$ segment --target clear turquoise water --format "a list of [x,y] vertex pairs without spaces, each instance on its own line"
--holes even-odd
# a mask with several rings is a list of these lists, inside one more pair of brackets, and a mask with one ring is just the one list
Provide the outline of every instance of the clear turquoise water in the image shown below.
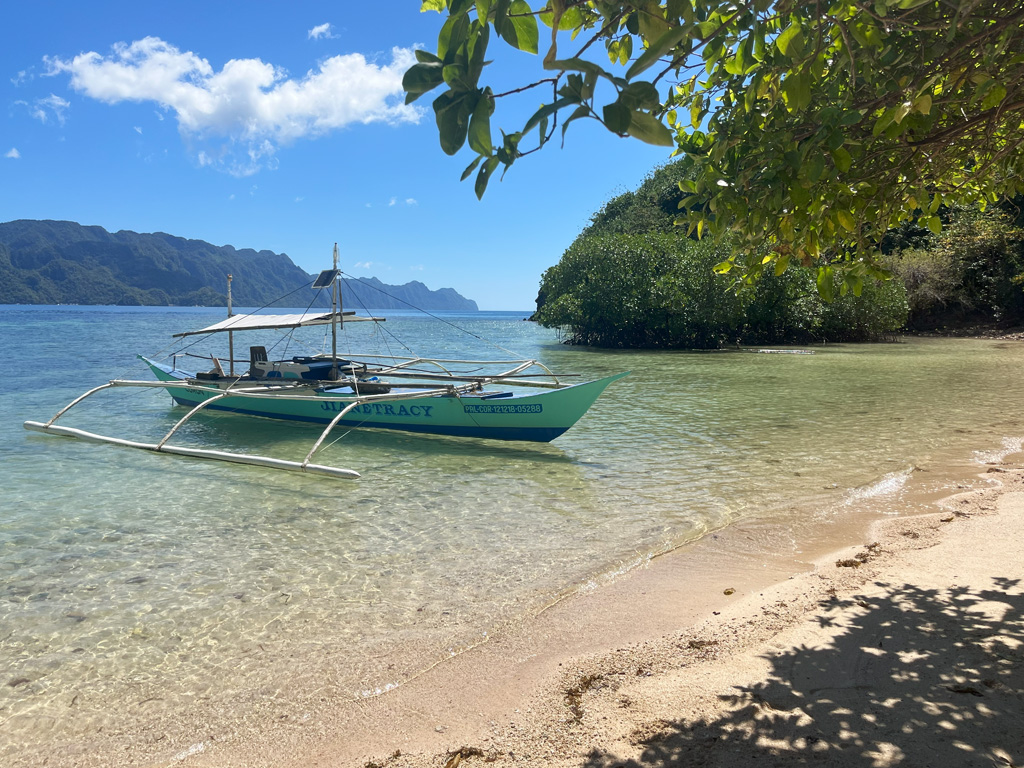
[[[366,323],[346,330],[344,345],[405,353],[398,339],[421,355],[504,358],[485,338],[515,353],[591,379],[629,369],[633,375],[613,385],[575,428],[550,445],[523,445],[357,431],[342,435],[317,460],[361,471],[362,480],[348,482],[158,455],[38,435],[21,429],[24,419],[45,420],[83,390],[115,377],[149,378],[134,354],[164,348],[171,333],[217,321],[223,312],[202,309],[0,308],[7,389],[0,403],[0,488],[0,761],[27,759],[47,745],[83,742],[103,729],[130,739],[134,722],[182,722],[183,714],[222,728],[267,704],[289,713],[310,698],[367,696],[543,607],[565,592],[640,563],[656,553],[737,520],[770,519],[800,525],[844,515],[852,503],[871,499],[881,513],[895,503],[911,467],[997,450],[1024,435],[1016,404],[1024,401],[1024,345],[994,341],[917,339],[894,345],[818,347],[813,355],[596,351],[563,347],[554,334],[510,313],[428,318],[390,314],[383,333]],[[163,392],[103,392],[60,422],[124,437],[157,438],[182,414]],[[186,443],[301,459],[319,429],[222,415],[203,415],[180,437]],[[320,350],[324,334],[310,331],[302,342]],[[293,341],[285,354],[304,354],[306,347]]]

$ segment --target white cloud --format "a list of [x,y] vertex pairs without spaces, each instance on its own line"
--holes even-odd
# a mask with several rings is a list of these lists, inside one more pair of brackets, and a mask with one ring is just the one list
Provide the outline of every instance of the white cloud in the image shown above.
[[397,198],[395,197],[391,197],[388,203],[388,206],[391,207],[395,206],[397,202]]
[[295,203],[300,203],[304,201],[304,196],[299,196],[294,199]]
[[134,130],[140,135],[144,132],[143,131],[142,127],[138,126],[134,126]]
[[362,269],[369,270],[372,266],[374,262],[368,261],[363,262],[357,262],[352,266],[356,269]]
[[412,271],[424,271],[425,267],[422,265],[414,265],[409,268]]
[[118,43],[108,57],[89,51],[69,60],[47,57],[48,75],[69,74],[72,89],[108,105],[123,102],[154,102],[177,118],[180,132],[196,153],[201,165],[214,164],[237,175],[246,175],[273,164],[277,148],[300,139],[318,137],[353,124],[381,122],[392,125],[419,121],[420,109],[403,103],[402,75],[416,60],[411,49],[393,48],[389,63],[376,63],[357,53],[331,56],[300,78],[290,78],[285,71],[259,59],[232,59],[217,72],[210,63],[193,52],[183,51],[157,37],[148,37],[130,44]]
[[416,199],[412,198],[407,198],[405,201],[406,205],[408,205],[413,206],[418,205],[418,201]]
[[14,159],[18,159],[21,157],[20,153],[17,148],[12,147],[5,155],[6,158]]
[[17,72],[16,76],[10,79],[10,82],[17,87],[33,79],[34,77],[30,71],[26,70],[21,70]]
[[66,113],[70,106],[70,102],[52,93],[50,96],[35,100],[30,106],[25,102],[17,102],[27,106],[32,117],[45,124],[53,119],[62,126],[66,121]]
[[337,37],[331,33],[331,23],[325,23],[314,27],[308,31],[308,39],[331,38]]

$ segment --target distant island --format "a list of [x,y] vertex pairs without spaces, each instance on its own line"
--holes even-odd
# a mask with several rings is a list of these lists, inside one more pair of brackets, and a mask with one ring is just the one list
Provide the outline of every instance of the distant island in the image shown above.
[[[83,304],[179,306],[226,306],[226,275],[233,274],[232,302],[239,307],[262,307],[290,293],[286,306],[307,306],[313,298],[313,290],[306,287],[314,280],[285,254],[221,246],[162,233],[142,234],[124,230],[112,234],[100,226],[85,226],[69,221],[19,220],[0,224],[0,304]],[[343,294],[346,309],[408,309],[478,311],[477,303],[448,288],[432,290],[416,280],[402,285],[388,285],[375,278],[344,279]],[[327,306],[328,300],[322,296],[315,306]]]

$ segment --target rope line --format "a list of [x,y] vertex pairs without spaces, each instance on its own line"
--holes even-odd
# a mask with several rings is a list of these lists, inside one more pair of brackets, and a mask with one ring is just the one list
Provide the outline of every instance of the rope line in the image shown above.
[[345,277],[362,285],[368,287],[381,293],[396,301],[400,302],[411,308],[445,324],[480,341],[490,345],[514,357],[518,356],[516,352],[509,350],[494,342],[478,335],[460,326],[434,314],[369,283],[363,281],[342,271],[341,274]]

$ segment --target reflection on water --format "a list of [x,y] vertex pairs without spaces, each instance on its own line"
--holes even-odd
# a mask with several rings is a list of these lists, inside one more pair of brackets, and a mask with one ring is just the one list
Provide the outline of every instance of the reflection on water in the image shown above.
[[[1021,401],[1023,346],[964,340],[916,340],[894,345],[826,347],[809,356],[583,351],[559,346],[553,334],[507,313],[454,318],[476,335],[460,338],[445,323],[404,316],[388,319],[390,336],[355,325],[352,344],[396,349],[396,336],[422,355],[502,357],[477,336],[591,379],[630,369],[632,375],[613,385],[574,429],[550,445],[525,445],[369,431],[342,432],[317,460],[360,471],[363,479],[349,482],[176,458],[19,432],[21,420],[47,418],[81,391],[116,376],[146,377],[133,355],[160,347],[172,332],[216,321],[219,312],[66,310],[54,312],[0,308],[0,334],[12,342],[9,392],[0,407],[8,438],[0,446],[0,474],[6,501],[0,519],[0,759],[32,761],[33,747],[90,738],[101,727],[131,735],[133,724],[196,721],[227,729],[240,716],[288,716],[320,699],[373,693],[529,614],[568,590],[645,562],[649,556],[738,519],[828,521],[865,506],[889,512],[915,470],[1001,448],[1003,439],[1024,435],[1020,418],[1003,404]],[[320,428],[204,412],[183,430],[179,442],[294,459],[304,456]],[[103,392],[61,423],[137,439],[157,439],[184,413],[159,391]],[[304,354],[324,341],[311,335],[271,354]]]

